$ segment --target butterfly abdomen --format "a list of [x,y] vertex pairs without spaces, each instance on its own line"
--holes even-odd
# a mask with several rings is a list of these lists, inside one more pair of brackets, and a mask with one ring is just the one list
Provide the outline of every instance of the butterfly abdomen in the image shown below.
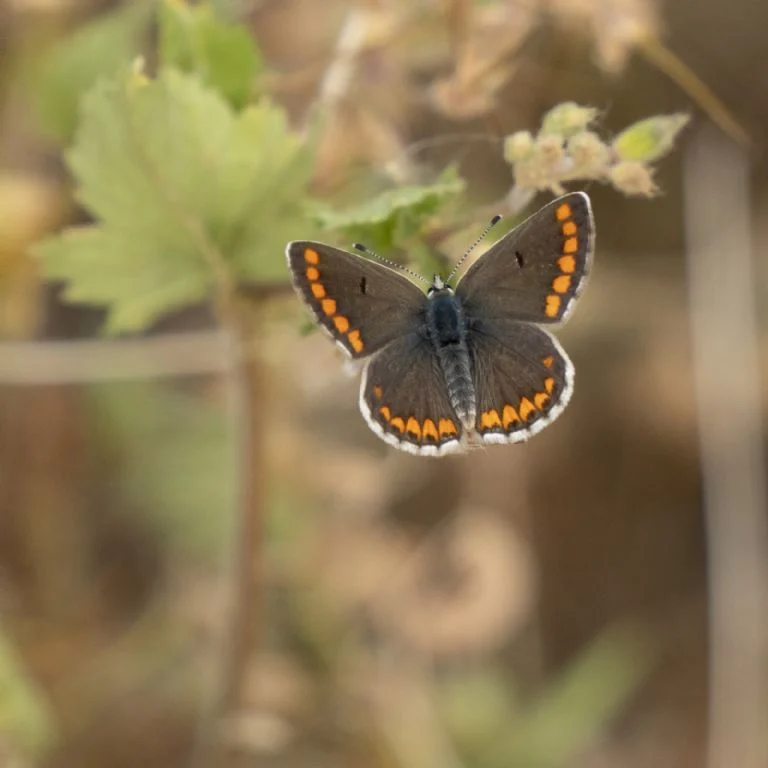
[[476,410],[476,398],[473,382],[470,358],[466,341],[467,327],[460,303],[450,290],[440,290],[430,296],[427,312],[427,327],[430,339],[436,351],[442,372],[444,376],[452,406],[465,427],[470,428],[474,425]]

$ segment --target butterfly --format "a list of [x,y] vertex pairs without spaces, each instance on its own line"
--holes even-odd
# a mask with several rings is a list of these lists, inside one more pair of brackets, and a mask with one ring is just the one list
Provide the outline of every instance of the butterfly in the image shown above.
[[586,284],[594,253],[595,228],[588,195],[574,191],[550,202],[491,246],[454,285],[436,275],[426,293],[400,270],[320,242],[293,241],[285,249],[294,287],[318,323],[350,358],[364,362],[359,399],[361,412],[373,432],[394,447],[416,455],[437,456],[465,451],[472,446],[523,442],[540,431],[562,413],[573,392],[574,367],[558,341],[545,327],[567,320]]

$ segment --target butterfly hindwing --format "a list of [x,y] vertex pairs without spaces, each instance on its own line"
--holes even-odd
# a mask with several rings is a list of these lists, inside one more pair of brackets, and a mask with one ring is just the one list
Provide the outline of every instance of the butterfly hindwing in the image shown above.
[[567,318],[583,288],[590,270],[594,248],[594,225],[588,196],[580,191],[560,197],[542,208],[497,242],[471,266],[459,281],[456,292],[469,314],[490,319],[498,317],[544,324],[563,322]]
[[573,386],[573,366],[556,339],[545,330],[529,323],[506,320],[486,324],[478,321],[469,340],[469,346],[477,404],[476,430],[483,442],[492,443],[522,442],[540,431],[561,413],[569,401]]
[[434,349],[422,331],[416,331],[393,341],[369,361],[363,373],[360,394],[360,408],[367,422],[374,432],[395,447],[415,454],[436,456],[463,450],[463,429],[450,403],[447,387]]
[[316,320],[352,358],[363,358],[372,354],[394,339],[410,331],[419,324],[427,300],[425,294],[404,276],[385,266],[325,244],[308,241],[296,241],[288,244],[286,253],[294,285],[313,314]]

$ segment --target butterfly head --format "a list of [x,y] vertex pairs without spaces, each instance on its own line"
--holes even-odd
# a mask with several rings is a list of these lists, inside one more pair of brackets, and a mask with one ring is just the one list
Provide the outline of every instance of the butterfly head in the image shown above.
[[428,297],[433,297],[439,293],[453,294],[453,290],[443,279],[440,275],[434,275],[430,286],[427,293]]

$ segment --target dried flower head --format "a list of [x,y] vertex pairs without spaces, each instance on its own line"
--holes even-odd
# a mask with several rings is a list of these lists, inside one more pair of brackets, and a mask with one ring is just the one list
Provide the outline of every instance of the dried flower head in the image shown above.
[[653,179],[653,170],[640,162],[634,161],[618,162],[609,169],[609,179],[616,189],[628,195],[651,197],[658,193],[658,188]]
[[648,165],[669,152],[689,118],[683,114],[653,116],[633,124],[620,133],[610,144],[600,137],[597,131],[587,129],[599,114],[596,109],[566,102],[551,109],[543,119],[541,129],[535,139],[528,131],[519,131],[507,137],[504,147],[504,157],[513,169],[515,180],[513,191],[524,194],[509,194],[506,199],[515,213],[518,209],[511,204],[514,199],[529,200],[532,192],[545,189],[561,194],[567,182],[591,180],[610,183],[625,194],[651,196],[658,191],[653,179],[653,169]]
[[599,67],[609,73],[616,74],[622,71],[632,53],[646,40],[658,37],[660,25],[653,0],[549,0],[548,5],[550,14],[555,24],[565,27],[569,36],[576,34],[591,40],[595,49],[595,57]]
[[590,131],[584,131],[569,137],[567,144],[567,152],[574,162],[574,172],[583,177],[593,177],[602,171],[609,163],[611,153],[610,149],[600,138],[597,133]]
[[518,131],[508,136],[507,136],[504,142],[504,158],[511,165],[519,162],[528,160],[533,156],[535,149],[533,135],[528,131]]

